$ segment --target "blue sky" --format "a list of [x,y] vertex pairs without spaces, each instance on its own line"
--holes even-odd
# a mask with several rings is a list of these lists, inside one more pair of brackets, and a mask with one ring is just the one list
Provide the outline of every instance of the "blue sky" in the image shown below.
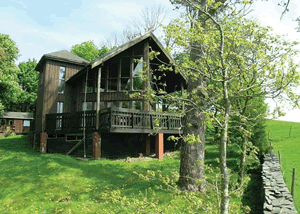
[[[6,0],[1,2],[0,9],[0,33],[8,34],[16,43],[20,51],[20,55],[18,62],[26,61],[33,58],[39,60],[43,54],[65,49],[70,50],[73,45],[89,40],[94,40],[97,45],[116,32],[121,33],[124,28],[130,21],[138,18],[141,11],[144,7],[159,3],[169,8],[170,12],[166,22],[177,15],[177,12],[172,11],[173,7],[168,0],[154,0],[150,1],[140,0],[116,0],[112,1],[104,0],[57,0],[47,1],[25,0]],[[300,33],[296,32],[297,23],[291,20],[296,19],[300,14],[300,4],[299,0],[291,0],[290,6],[290,10],[281,21],[280,16],[283,9],[277,6],[281,0],[272,0],[264,1],[256,0],[253,9],[253,11],[250,15],[258,18],[262,24],[272,26],[275,33],[284,33],[289,38],[295,40],[300,39]],[[296,121],[300,122],[300,110],[292,110],[282,119],[292,121]]]
[[[40,59],[43,54],[64,49],[70,50],[71,46],[88,40],[94,40],[97,45],[103,40],[108,37],[114,32],[121,32],[126,24],[130,21],[138,17],[143,8],[155,3],[153,0],[149,5],[149,1],[140,1],[136,0],[126,1],[117,0],[111,1],[101,1],[55,0],[51,1],[15,0],[7,0],[0,3],[0,32],[9,35],[16,43],[20,50],[19,62],[26,61],[30,58]],[[172,7],[168,0],[158,1],[168,7]]]

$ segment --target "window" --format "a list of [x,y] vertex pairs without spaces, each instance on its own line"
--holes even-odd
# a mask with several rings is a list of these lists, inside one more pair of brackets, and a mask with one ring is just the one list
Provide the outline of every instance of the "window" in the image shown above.
[[117,91],[117,81],[119,65],[118,63],[112,63],[109,68],[108,75],[108,91]]
[[120,107],[123,108],[129,108],[129,101],[124,101],[120,102]]
[[83,102],[82,109],[83,111],[87,111],[94,110],[94,105],[95,107],[94,102]]
[[127,57],[123,57],[121,62],[121,81],[120,79],[121,83],[121,90],[130,90],[130,59]]
[[30,127],[30,120],[24,120],[23,122],[23,126],[26,127]]
[[134,66],[133,77],[133,89],[136,90],[143,90],[143,82],[142,78],[143,72],[143,61],[142,63],[143,58],[142,56],[139,60],[139,62],[135,62],[134,64],[135,68]]
[[86,90],[87,93],[93,93],[95,88],[95,86],[94,88],[95,84],[93,80],[87,80],[89,81],[84,81],[83,88],[83,92],[84,94]]
[[[82,111],[86,111],[97,110],[97,102],[83,102],[82,105]],[[105,108],[105,104],[104,102],[100,102],[100,109],[104,109]]]
[[138,110],[142,110],[142,105],[143,107],[142,102],[143,101],[133,101],[133,108]]
[[[64,103],[59,101],[58,103],[57,101],[57,113],[63,113],[63,105]],[[57,129],[61,129],[62,125],[62,119],[57,119],[56,127]],[[57,117],[60,118],[62,118],[62,116]]]
[[13,126],[13,120],[9,120],[9,125],[12,126]]
[[64,67],[60,67],[59,78],[58,93],[63,94],[64,94],[65,88],[65,82],[66,68]]
[[62,102],[57,102],[57,113],[63,113],[63,107],[64,103]]

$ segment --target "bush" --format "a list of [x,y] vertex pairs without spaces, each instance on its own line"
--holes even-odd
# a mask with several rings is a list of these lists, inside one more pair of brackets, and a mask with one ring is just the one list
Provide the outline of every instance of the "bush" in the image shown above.
[[5,137],[7,137],[15,135],[15,132],[13,130],[9,129],[5,131],[4,136]]

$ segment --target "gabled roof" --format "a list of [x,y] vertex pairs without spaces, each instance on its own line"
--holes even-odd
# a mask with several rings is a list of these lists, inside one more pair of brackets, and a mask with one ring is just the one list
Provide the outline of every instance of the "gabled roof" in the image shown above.
[[82,65],[84,66],[89,64],[89,61],[86,60],[78,56],[73,54],[70,52],[66,50],[63,50],[59,51],[46,54],[44,54],[38,63],[36,67],[37,72],[42,70],[42,67],[46,59],[51,59],[60,61],[75,64]]
[[165,50],[162,45],[155,36],[152,32],[149,32],[132,40],[122,45],[115,49],[114,49],[94,60],[90,63],[92,69],[104,62],[117,55],[125,50],[150,37],[154,40],[161,50],[167,57],[170,61],[171,62],[173,62],[173,60]]
[[153,40],[170,62],[174,63],[174,61],[173,60],[165,50],[162,45],[152,32],[149,32],[141,36],[137,37],[130,41],[110,51],[89,63],[89,65],[78,72],[67,80],[67,81],[71,82],[76,79],[84,73],[85,73],[87,68],[93,69],[101,64],[117,55],[126,50],[137,44],[142,41],[148,38],[150,38]]
[[5,113],[1,116],[0,117],[0,118],[15,119],[25,119],[29,120],[34,119],[33,113],[23,112],[3,112]]

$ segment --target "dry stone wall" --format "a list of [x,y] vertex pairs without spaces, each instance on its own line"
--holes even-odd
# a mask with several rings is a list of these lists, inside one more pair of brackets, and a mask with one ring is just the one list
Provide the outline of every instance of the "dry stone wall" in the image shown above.
[[282,176],[281,169],[278,158],[274,153],[270,153],[265,155],[264,160],[262,171],[262,176],[264,189],[265,193],[264,210],[264,214],[293,214],[297,213],[296,209],[295,209],[292,196],[287,188]]

